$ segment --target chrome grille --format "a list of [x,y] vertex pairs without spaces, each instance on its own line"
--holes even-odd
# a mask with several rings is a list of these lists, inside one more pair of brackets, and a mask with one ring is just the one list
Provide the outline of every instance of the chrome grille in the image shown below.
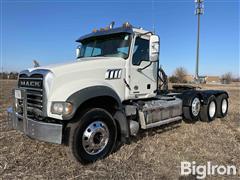
[[[43,115],[43,103],[44,99],[43,84],[43,76],[40,74],[34,74],[30,76],[28,76],[25,74],[21,74],[19,77],[18,86],[21,88],[26,90],[27,106],[27,115],[29,118],[33,118],[42,119]],[[37,84],[38,86],[35,85]]]

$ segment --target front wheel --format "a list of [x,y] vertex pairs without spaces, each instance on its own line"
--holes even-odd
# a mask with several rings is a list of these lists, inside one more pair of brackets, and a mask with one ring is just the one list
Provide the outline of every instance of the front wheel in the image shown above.
[[106,110],[99,108],[95,108],[88,111],[76,122],[71,125],[69,140],[69,150],[72,156],[76,160],[84,164],[90,163],[105,157],[111,153],[115,144],[117,135],[117,131],[115,122],[112,116]]

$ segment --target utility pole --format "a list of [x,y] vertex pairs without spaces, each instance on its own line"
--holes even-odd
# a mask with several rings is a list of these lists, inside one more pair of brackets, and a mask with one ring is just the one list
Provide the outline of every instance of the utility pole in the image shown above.
[[196,63],[195,76],[195,80],[198,84],[200,82],[199,73],[199,55],[200,39],[200,17],[204,12],[204,0],[195,0],[195,15],[199,16],[198,17],[198,23],[197,38],[197,43],[196,58]]

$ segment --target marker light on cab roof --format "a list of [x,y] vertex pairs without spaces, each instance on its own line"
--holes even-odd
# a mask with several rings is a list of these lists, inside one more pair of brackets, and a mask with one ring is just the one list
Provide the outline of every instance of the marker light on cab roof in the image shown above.
[[125,22],[122,26],[125,28],[129,28],[133,26],[128,22]]

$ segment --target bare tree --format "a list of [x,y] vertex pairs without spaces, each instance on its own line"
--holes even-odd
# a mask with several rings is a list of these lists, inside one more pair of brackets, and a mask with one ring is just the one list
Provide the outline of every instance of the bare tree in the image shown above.
[[224,84],[230,84],[232,82],[233,78],[233,76],[231,72],[228,72],[224,74],[221,76],[221,82]]
[[176,79],[174,80],[178,82],[176,83],[186,83],[187,82],[186,78],[187,74],[187,70],[186,69],[182,67],[180,67],[176,68],[176,70],[174,71],[174,75],[172,76],[173,78],[171,79]]
[[18,72],[0,72],[0,79],[17,79],[18,77]]
[[178,78],[174,75],[173,75],[169,77],[169,82],[173,83],[177,83],[178,82]]
[[234,82],[240,82],[240,77],[235,77],[231,80]]
[[1,72],[0,75],[1,79],[7,79],[8,77],[8,73],[6,72]]

